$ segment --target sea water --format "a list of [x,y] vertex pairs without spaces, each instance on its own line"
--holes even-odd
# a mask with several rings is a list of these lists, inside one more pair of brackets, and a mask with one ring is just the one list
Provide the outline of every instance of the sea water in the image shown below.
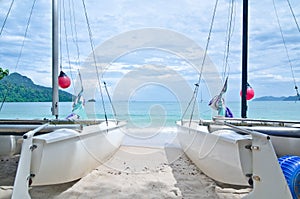
[[[167,144],[175,144],[176,136],[176,129],[175,122],[183,118],[188,119],[193,115],[192,119],[209,119],[216,114],[209,106],[207,102],[203,102],[196,104],[194,111],[191,110],[192,104],[187,110],[188,102],[182,102],[148,101],[124,101],[113,103],[115,113],[109,103],[105,103],[105,111],[100,103],[88,104],[86,106],[93,106],[94,116],[95,117],[104,119],[104,110],[109,118],[113,118],[116,114],[117,119],[122,120],[126,120],[128,124],[125,139],[123,144],[128,145],[159,146],[163,146]],[[247,118],[263,119],[284,120],[291,120],[300,121],[300,102],[288,101],[250,101],[248,104]],[[0,119],[50,119],[54,118],[51,114],[51,102],[19,102],[17,103],[4,103],[0,113]],[[71,113],[72,107],[72,102],[63,102],[59,104],[59,118],[65,118]],[[235,117],[240,117],[240,102],[227,102],[227,107],[229,107]]]
[[[124,101],[122,102],[114,102],[114,108],[116,111],[116,117],[119,119],[127,120],[130,127],[137,127],[142,128],[162,126],[169,127],[175,126],[175,121],[181,119],[187,107],[188,103],[181,102],[181,103],[176,102],[154,101],[132,101],[128,102]],[[300,121],[300,102],[288,101],[250,101],[248,103],[247,118],[283,120],[293,120]],[[51,102],[13,102],[9,103],[4,103],[0,113],[0,119],[43,119],[45,118],[50,119],[54,117],[51,114]],[[200,102],[193,113],[193,118],[210,119],[215,113],[209,107],[207,102]],[[59,118],[65,118],[72,112],[72,102],[61,102],[59,105]],[[240,117],[240,102],[227,102],[227,105],[233,113],[235,117]],[[104,112],[101,105],[95,104],[95,110],[97,118],[104,118]],[[110,119],[114,116],[111,106],[106,102],[106,113]],[[191,110],[189,109],[186,114],[186,118],[190,118]]]

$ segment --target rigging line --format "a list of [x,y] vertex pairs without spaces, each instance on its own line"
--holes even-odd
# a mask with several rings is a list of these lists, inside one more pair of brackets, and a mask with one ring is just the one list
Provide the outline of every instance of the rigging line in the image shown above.
[[11,89],[11,85],[8,81],[7,85],[7,89],[4,90],[7,92],[5,92],[2,102],[1,101],[0,111],[1,113],[4,104],[6,100],[8,93],[12,88]]
[[299,24],[298,23],[295,15],[289,0],[287,0],[289,7],[293,17],[298,30],[300,32]]
[[201,81],[202,77],[202,74],[204,66],[206,59],[208,49],[209,45],[209,43],[211,36],[213,26],[216,13],[218,2],[218,0],[216,0],[215,6],[214,7],[213,14],[211,22],[208,36],[205,50],[203,60],[202,62],[200,71],[198,81],[196,85],[197,89],[194,90],[196,90],[195,95],[194,101],[192,107],[192,111],[189,122],[189,127],[191,124],[191,122],[193,117],[196,101],[198,95],[199,85]]
[[[65,39],[66,44],[65,42],[67,54],[68,61],[69,67],[70,69],[71,67],[70,55],[69,48],[68,37],[66,23],[66,12],[65,5],[65,1],[63,1],[63,18],[64,24],[63,22],[64,27]],[[61,64],[61,70],[62,68],[62,62]]]
[[[298,23],[293,10],[289,0],[287,0],[289,7],[293,17],[298,30],[300,32],[299,24]],[[294,80],[296,93],[298,97],[299,101],[300,100],[300,96],[297,85],[296,86],[295,79]],[[294,78],[294,74],[292,70],[293,79]]]
[[[1,36],[7,21],[9,15],[11,11],[12,7],[14,3],[14,0],[12,0],[12,1],[11,3],[8,11],[3,22],[0,32],[0,36]],[[1,103],[0,110],[1,112],[4,104],[4,103],[6,100],[8,93],[8,92],[10,85],[8,85],[8,90],[7,88],[5,95],[4,93],[4,97]]]
[[299,93],[295,77],[293,69],[293,67],[289,54],[286,44],[282,29],[282,27],[281,27],[279,18],[276,6],[275,1],[273,0],[273,4],[277,20],[278,25],[280,30],[281,36],[285,49],[288,60],[290,67],[291,71],[294,84],[297,95],[298,96],[300,96]]
[[1,103],[0,110],[1,112],[3,107],[5,100],[6,102],[7,93],[6,95],[5,93],[4,98]]
[[104,102],[104,99],[102,90],[100,82],[99,73],[96,61],[95,51],[94,50],[94,46],[92,38],[92,32],[91,30],[89,21],[86,8],[85,1],[83,0],[82,1],[85,14],[85,16],[88,28],[90,44],[92,51],[93,59],[96,71],[96,73],[98,84],[99,89],[101,97],[103,109],[105,117],[105,120],[108,127],[108,122],[106,110]]
[[6,22],[11,11],[14,1],[15,0],[12,0],[11,4],[10,5],[9,9],[5,17],[3,24],[1,28],[0,35],[1,37],[4,28],[6,24]]
[[[31,19],[31,18],[36,1],[37,0],[34,0],[33,4],[31,8],[30,14],[28,19],[26,29],[24,34],[24,38],[23,39],[22,44],[18,57],[17,62],[15,66],[15,69],[14,70],[16,71],[18,65],[22,54],[25,42],[25,38],[26,39],[29,26]],[[0,36],[2,33],[3,29],[5,25],[9,14],[11,10],[12,6],[14,2],[14,0],[13,0],[11,4],[8,12],[4,21],[3,25],[1,29]],[[4,103],[7,97],[8,93],[8,91],[11,89],[10,84],[9,86],[6,93],[5,92],[4,98],[1,104],[0,110],[1,112]]]
[[112,101],[107,88],[106,82],[104,80],[104,84],[107,95],[109,99],[109,101],[111,105],[113,112],[116,123],[117,123],[117,119],[116,121],[117,116],[115,108],[113,105]]
[[233,3],[232,8],[234,14],[233,17],[234,20],[233,21],[232,29],[230,37],[234,36],[233,35],[233,33],[235,29],[235,23],[236,25],[235,21],[236,22],[235,18],[236,20],[236,12],[237,14],[236,9],[236,1],[234,0],[232,0],[232,5]]
[[62,60],[62,36],[61,38],[62,32],[62,22],[61,24],[62,18],[62,13],[61,9],[63,1],[60,1],[59,8],[59,23],[60,21],[59,26],[59,36],[60,34],[59,41],[59,47],[60,51],[59,49],[60,59],[59,57],[60,61],[60,69],[62,72],[62,64],[61,66]]
[[[73,22],[74,14],[74,2],[69,0],[68,1],[68,6],[69,16],[68,18],[71,35],[71,40],[72,38],[73,44],[74,42],[76,47],[76,42],[74,38],[75,38],[74,33],[73,27],[76,26],[75,22]],[[73,65],[72,67],[70,56],[69,58],[69,70],[70,76],[73,82],[75,82],[74,79],[72,71]],[[75,94],[75,87],[73,83],[72,86]]]
[[187,107],[182,115],[181,119],[182,121],[185,115],[186,115],[187,111],[189,108],[194,99],[195,95],[195,93],[196,93],[199,86],[198,84],[195,84],[195,86],[192,97],[189,102],[187,106]]
[[[74,6],[75,5],[71,6],[71,2],[72,1],[68,0],[69,9],[70,17],[69,16],[70,29],[72,37],[73,43],[74,41],[74,35],[73,37],[74,34],[73,25],[72,21],[74,12],[73,12],[72,8],[74,8]],[[73,1],[72,3],[74,4]]]
[[222,78],[224,78],[226,72],[224,71],[226,70],[225,66],[227,51],[229,34],[229,29],[230,25],[229,22],[230,24],[231,12],[232,14],[231,10],[232,0],[231,1],[231,3],[228,4],[228,8],[229,12],[228,10],[227,23],[226,31],[225,40],[225,45],[226,43],[225,47],[223,57],[223,71],[222,71],[223,73]]
[[29,17],[27,22],[26,29],[24,35],[24,36],[21,47],[18,57],[17,62],[15,68],[15,72],[19,64],[19,62],[21,58],[23,50],[25,43],[25,39],[27,38],[27,34],[28,32],[29,26],[31,19],[33,11],[36,1],[37,0],[34,0],[32,5]]
[[8,89],[6,89],[6,92],[3,99],[1,103],[0,110],[1,112],[3,107],[3,106],[6,100],[8,93],[9,89],[10,91],[10,86],[11,86],[9,82],[8,85]]
[[234,27],[233,16],[235,19],[235,15],[233,15],[234,11],[235,11],[234,6],[235,8],[235,4],[234,0],[232,0],[229,9],[229,14],[228,19],[229,23],[227,25],[227,33],[226,40],[227,46],[226,44],[224,52],[223,69],[224,69],[223,74],[223,81],[225,78],[225,76],[229,76],[230,67],[228,63],[229,56],[230,52],[230,46],[231,40],[233,33]]
[[[78,35],[76,23],[75,10],[74,6],[74,2],[75,1],[71,0],[72,4],[72,15],[71,13],[73,21],[72,22],[74,26],[74,30],[75,36],[71,37],[73,38],[73,42],[75,43],[77,54],[77,61],[76,59],[78,66],[80,63],[80,51],[78,43]],[[73,35],[73,32],[72,33]]]
[[83,87],[81,74],[78,68],[78,74],[80,82],[81,87],[81,91],[83,91]]
[[[78,43],[78,36],[76,22],[75,12],[74,1],[72,0],[71,1],[69,0],[70,10],[70,24],[71,28],[72,40],[76,48],[77,55],[76,62],[76,68],[78,72],[78,75],[80,79],[80,84],[82,92],[83,90],[83,86],[80,71],[79,67],[80,65],[80,51]],[[73,79],[73,82],[75,82],[72,75],[72,73],[70,70],[71,74],[71,78]],[[75,87],[73,83],[74,93],[75,91]]]
[[[233,9],[233,23],[232,21],[233,25],[232,23],[232,28],[230,36],[230,42],[231,44],[231,39],[233,36],[235,30],[236,20],[236,2],[235,4],[234,0],[233,1],[234,6]],[[229,76],[230,70],[230,65],[228,65],[228,73],[227,71],[228,75],[226,76]],[[225,77],[224,78],[225,80]]]
[[204,66],[206,60],[207,54],[208,49],[211,36],[213,25],[215,17],[218,1],[219,0],[216,0],[216,2],[214,8],[212,19],[210,26],[209,32],[206,45],[204,53],[204,56],[202,61],[201,68],[199,75],[198,82],[197,82],[199,85],[202,78],[202,74]]

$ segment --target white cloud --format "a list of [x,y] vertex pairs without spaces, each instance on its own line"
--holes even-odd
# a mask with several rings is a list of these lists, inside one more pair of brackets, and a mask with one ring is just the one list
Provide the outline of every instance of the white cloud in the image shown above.
[[[215,1],[206,1],[184,0],[175,2],[156,0],[152,1],[122,0],[103,1],[89,0],[86,4],[93,36],[93,41],[96,46],[106,44],[105,56],[112,56],[118,43],[105,43],[116,36],[129,31],[152,27],[166,29],[185,36],[204,49],[206,44],[213,8]],[[256,91],[263,90],[262,95],[280,94],[281,90],[273,88],[272,84],[288,90],[286,82],[292,81],[290,68],[286,58],[273,8],[272,0],[264,1],[250,1],[249,47],[249,80],[251,84],[256,86]],[[33,79],[35,83],[50,86],[50,81],[45,75],[51,76],[50,69],[51,60],[50,21],[51,15],[50,2],[46,0],[37,2],[33,15],[20,64],[17,69],[18,72]],[[121,54],[112,61],[104,75],[105,80],[115,83],[131,71],[148,64],[166,66],[180,74],[191,85],[197,81],[198,77],[197,71],[194,67],[199,68],[202,64],[194,64],[184,59],[187,54],[191,58],[198,58],[202,56],[191,48],[177,56],[176,51],[144,50],[131,51]],[[0,37],[0,56],[1,64],[13,71],[22,41],[31,5],[23,1],[16,1],[3,33]],[[226,30],[228,14],[228,1],[219,3],[208,50],[208,55],[216,66],[221,74],[223,69]],[[288,7],[285,1],[276,2],[278,13],[285,37],[297,80],[299,75],[299,35]],[[236,18],[234,22],[234,31],[231,41],[229,61],[231,83],[229,87],[234,92],[239,89],[241,64],[241,4],[236,2]],[[91,52],[84,16],[81,2],[74,1],[76,10],[77,28],[81,63]],[[181,43],[168,43],[169,47],[162,42],[167,38],[162,38],[157,34],[155,44],[161,48],[170,49],[172,45],[179,47]],[[72,64],[77,58],[76,48],[70,38],[72,33],[69,33],[70,55]],[[9,2],[1,0],[0,17],[0,22],[2,22],[9,6]],[[300,5],[295,1],[291,1],[297,19],[300,19]],[[68,72],[68,61],[66,55],[63,59],[64,70]],[[268,80],[270,88],[260,87],[262,80]],[[123,49],[127,48],[130,43],[124,43]],[[63,38],[63,54],[66,51]],[[67,25],[68,32],[71,26]],[[238,96],[231,99],[237,100]],[[76,70],[76,65],[72,70]],[[164,77],[169,76],[165,73]]]

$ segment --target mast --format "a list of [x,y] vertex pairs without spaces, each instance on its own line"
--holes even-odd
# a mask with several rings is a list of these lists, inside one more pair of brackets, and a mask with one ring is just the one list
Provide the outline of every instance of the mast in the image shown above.
[[58,87],[58,13],[57,15],[58,9],[57,0],[52,0],[52,110],[52,115],[55,115],[56,119],[58,118],[58,104],[59,100]]
[[242,40],[242,90],[241,109],[241,116],[242,118],[246,118],[247,116],[247,103],[246,98],[247,84],[248,56],[248,0],[243,0],[243,20],[242,25],[243,23]]

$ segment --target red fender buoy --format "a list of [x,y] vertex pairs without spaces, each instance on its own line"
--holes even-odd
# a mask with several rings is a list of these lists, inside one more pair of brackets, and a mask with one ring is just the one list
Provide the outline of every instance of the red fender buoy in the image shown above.
[[[246,93],[246,100],[251,100],[254,96],[254,90],[248,83]],[[242,91],[240,91],[240,96],[242,96]]]
[[58,83],[60,87],[64,89],[67,88],[71,85],[71,81],[69,77],[62,71],[61,71],[59,76],[58,79]]

